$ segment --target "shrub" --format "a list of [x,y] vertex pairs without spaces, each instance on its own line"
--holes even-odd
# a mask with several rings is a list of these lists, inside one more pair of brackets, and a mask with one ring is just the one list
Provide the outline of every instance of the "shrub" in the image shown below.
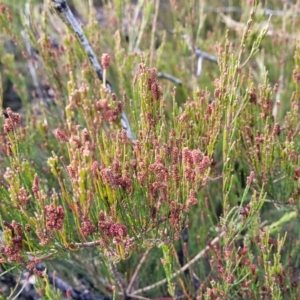
[[[208,17],[216,14],[207,4],[192,1],[185,3],[150,1],[139,1],[134,5],[127,1],[109,1],[103,5],[74,1],[69,9],[65,0],[52,0],[45,7],[38,3],[4,1],[0,8],[1,36],[1,62],[5,108],[1,125],[0,207],[1,211],[1,264],[3,282],[8,274],[18,276],[27,269],[27,278],[5,295],[12,299],[22,294],[30,277],[37,280],[33,287],[46,299],[62,298],[85,299],[74,287],[89,290],[89,296],[144,299],[169,295],[174,298],[193,299],[296,299],[299,292],[298,259],[299,164],[299,145],[300,49],[295,37],[298,19],[292,13],[296,6],[270,11],[280,15],[266,21],[266,16],[271,12],[255,1],[243,1],[235,11],[226,15],[220,10],[214,25]],[[17,113],[7,100],[9,89],[22,100],[23,109]],[[217,53],[218,59],[195,46],[203,41],[206,51]],[[78,24],[72,12],[76,12],[83,25]],[[49,270],[57,270],[60,281]],[[236,31],[226,29],[221,20],[229,27],[233,26]],[[290,61],[294,54],[294,66]]]

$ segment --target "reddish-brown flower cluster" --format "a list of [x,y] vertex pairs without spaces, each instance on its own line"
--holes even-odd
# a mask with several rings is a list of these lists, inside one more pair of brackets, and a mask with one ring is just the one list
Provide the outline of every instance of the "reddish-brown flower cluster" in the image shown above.
[[113,223],[113,221],[111,217],[110,216],[106,216],[104,212],[102,211],[100,211],[99,215],[99,219],[98,226],[101,230],[104,236],[109,236],[110,234],[110,227]]
[[84,157],[90,157],[91,153],[93,150],[93,148],[90,142],[88,141],[86,141],[83,146],[82,148],[81,146],[81,152]]
[[159,100],[159,97],[160,99],[162,93],[161,90],[161,89],[156,79],[156,75],[157,75],[156,69],[152,69],[148,70],[149,74],[148,83],[148,89],[151,93],[152,98],[155,100]]
[[209,104],[205,113],[205,119],[209,119],[209,118],[212,114],[215,109],[216,105],[215,102],[211,102],[213,103]]
[[146,178],[146,172],[142,171],[137,173],[137,178],[140,184],[143,185]]
[[277,122],[274,126],[272,134],[273,137],[281,135],[280,134],[280,130],[281,132],[280,128],[280,124],[278,123]]
[[7,118],[6,120],[5,118],[4,128],[4,132],[8,134],[8,133],[13,131],[14,125],[13,127],[13,123],[11,119]]
[[27,264],[26,269],[30,271],[33,271],[35,268],[37,264],[41,263],[41,260],[38,258],[32,258]]
[[93,234],[96,230],[96,226],[93,225],[89,219],[86,219],[82,221],[81,226],[80,228],[84,236],[89,236]]
[[5,245],[0,247],[2,253],[3,252],[6,256],[7,254],[8,261],[15,262],[21,262],[22,260],[22,255],[21,250],[22,252],[23,236],[23,230],[20,224],[14,221],[13,220],[11,224],[5,221],[4,220],[3,225],[8,229],[5,231],[10,231],[10,235],[8,243],[10,245]]
[[251,185],[252,181],[253,182],[255,175],[254,171],[251,171],[249,176],[247,178],[246,184],[249,185]]
[[93,177],[97,178],[98,176],[99,169],[99,165],[98,161],[94,161],[91,166],[91,173]]
[[172,167],[172,175],[177,187],[178,187],[180,181],[180,177],[178,165],[176,164],[175,163]]
[[28,204],[30,199],[30,194],[29,196],[25,188],[23,187],[21,187],[18,194],[18,199],[22,205],[24,205]]
[[197,173],[198,175],[202,174],[211,164],[211,159],[207,156],[206,156],[198,150],[194,149],[192,151],[185,147],[182,151],[182,155],[184,168],[184,175],[186,180],[190,182],[195,182]]
[[46,229],[51,230],[60,230],[63,228],[63,224],[65,215],[63,207],[59,205],[60,206],[55,206],[52,204],[50,205],[46,205],[44,209],[46,217]]
[[12,157],[13,156],[12,145],[8,140],[6,143],[6,152],[7,156]]
[[99,214],[99,219],[98,226],[104,236],[110,238],[114,238],[114,240],[118,243],[120,243],[122,238],[125,238],[127,235],[127,230],[126,226],[119,223],[118,222],[114,223],[111,217],[105,215],[105,214],[102,210]]
[[48,231],[45,229],[43,230],[36,230],[36,233],[38,237],[40,240],[40,245],[44,246],[48,244],[51,239],[52,241],[53,235],[53,233]]
[[69,141],[72,147],[76,148],[74,149],[79,149],[81,147],[81,143],[80,138],[76,136],[72,136]]
[[175,165],[178,163],[179,159],[179,150],[177,146],[173,146],[172,149],[172,164]]
[[7,17],[9,22],[11,23],[12,21],[12,14],[8,7],[4,6],[6,5],[1,4],[0,7],[0,13],[2,14],[6,14],[6,18]]
[[249,93],[249,102],[255,104],[257,103],[257,99],[256,90],[254,87]]
[[198,203],[198,199],[196,198],[196,194],[195,190],[191,189],[190,192],[189,198],[187,200],[184,206],[184,210],[185,212],[189,212],[190,207],[196,205]]
[[82,137],[82,143],[84,144],[89,141],[89,134],[87,129],[85,127],[82,131],[81,135]]
[[269,98],[262,97],[260,101],[261,107],[261,116],[264,120],[265,119],[272,114],[273,105],[273,101]]
[[68,142],[69,140],[65,134],[64,132],[59,129],[56,129],[54,132],[55,135],[57,139],[61,142]]
[[151,94],[153,99],[158,100],[160,96],[161,93],[159,85],[157,81],[156,81],[152,83],[151,88]]
[[104,184],[108,184],[112,189],[123,188],[128,193],[132,192],[132,187],[133,183],[129,173],[127,172],[123,175],[122,176],[122,172],[119,159],[115,158],[112,165],[106,168],[102,167],[100,170],[101,177]]
[[121,176],[118,180],[119,182],[119,186],[125,190],[126,190],[127,193],[131,193],[132,191],[132,189],[133,183],[129,173],[126,173],[122,178]]
[[242,207],[240,211],[240,215],[244,216],[242,217],[247,217],[248,216],[250,212],[250,208],[249,204],[244,207]]
[[116,155],[112,163],[112,168],[111,166],[113,174],[116,174],[114,175],[119,174],[120,176],[122,169],[121,171],[120,157],[117,155]]
[[97,111],[108,110],[110,109],[109,103],[108,103],[107,99],[100,99],[102,100],[98,100],[96,103],[96,107]]
[[118,223],[116,223],[111,225],[109,230],[111,235],[111,236],[116,237],[126,237],[127,233],[127,229],[125,225],[122,225]]
[[39,179],[37,173],[36,175],[35,173],[32,187],[32,191],[34,194],[35,198],[38,198],[39,196]]
[[245,139],[247,146],[251,146],[253,141],[253,133],[252,135],[251,130],[249,126],[245,126],[244,131],[245,129]]
[[150,192],[154,199],[156,199],[159,201],[166,202],[167,200],[167,186],[165,183],[161,182],[155,182],[150,185]]
[[107,69],[109,67],[110,61],[110,56],[106,53],[104,53],[101,58],[101,62],[103,69]]
[[13,131],[21,126],[21,118],[20,114],[16,113],[14,113],[9,106],[6,110],[6,112],[8,116],[9,117],[5,119],[4,128],[4,132],[8,134],[8,133]]
[[255,137],[256,153],[257,156],[260,161],[261,159],[261,145],[263,144],[264,140],[264,135],[258,132],[256,137]]
[[179,121],[183,123],[184,122],[188,120],[189,118],[186,112],[184,112],[180,115],[179,120]]
[[181,223],[180,222],[182,211],[182,204],[171,201],[170,204],[170,212],[169,216],[170,222],[171,225],[176,227],[177,226]]
[[169,221],[174,231],[174,239],[177,240],[179,239],[181,230],[181,220],[183,209],[183,205],[180,203],[176,203],[175,201],[171,201],[170,204]]
[[69,175],[71,179],[76,180],[78,179],[78,169],[72,166],[72,165],[68,165],[70,166],[67,166],[67,170]]
[[115,121],[119,120],[119,116],[121,112],[121,106],[119,105],[113,109],[108,110],[104,115],[104,119],[110,122],[117,122]]
[[[140,169],[137,173],[137,178],[140,183],[140,184],[144,184],[144,180],[146,179],[147,172],[147,168],[145,163],[142,158],[139,158],[138,163],[136,165],[136,169]],[[136,146],[136,148],[139,146],[139,142],[137,142],[135,146]]]
[[167,182],[169,178],[168,170],[164,165],[162,161],[162,158],[158,155],[155,156],[155,161],[153,164],[149,165],[148,170],[154,174],[156,180],[162,182]]
[[101,176],[102,179],[104,184],[108,184],[112,189],[116,189],[118,186],[117,181],[116,181],[111,167],[106,167],[108,168],[102,168],[100,172]]
[[294,179],[295,181],[299,179],[300,177],[300,167],[299,169],[298,167],[294,169]]
[[135,76],[133,81],[133,85],[135,85],[140,75],[143,74],[148,73],[148,90],[151,94],[152,99],[157,100],[159,100],[161,97],[162,93],[161,88],[156,78],[157,74],[157,73],[156,69],[147,69],[144,63],[141,63]]
[[152,90],[151,89],[152,84],[156,81],[157,72],[155,68],[151,68],[153,69],[149,69],[148,72],[149,76],[148,81],[148,90]]

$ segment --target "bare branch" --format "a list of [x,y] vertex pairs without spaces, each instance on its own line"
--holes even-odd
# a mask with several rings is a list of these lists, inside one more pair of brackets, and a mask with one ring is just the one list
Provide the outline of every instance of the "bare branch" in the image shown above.
[[[100,80],[103,81],[103,70],[94,52],[83,31],[77,20],[70,9],[66,1],[67,0],[50,0],[50,5],[58,15],[66,24],[70,29],[76,36],[83,50],[89,58],[91,64]],[[121,114],[121,124],[123,128],[126,132],[128,138],[133,142],[135,141],[133,133],[131,130],[127,117],[124,111]],[[105,79],[107,89],[112,93],[112,87],[110,83]]]
[[[218,243],[221,238],[225,235],[225,234],[224,230],[223,232],[211,241],[209,245],[208,245],[191,260],[180,269],[172,274],[172,278],[173,278],[179,275],[189,268],[189,267],[197,261],[202,257],[203,257],[208,250],[212,248],[210,247]],[[163,279],[163,280],[157,282],[151,285],[137,290],[131,293],[132,294],[139,294],[143,292],[148,291],[152,289],[162,285],[166,283],[167,281],[167,279]]]
[[115,263],[111,262],[110,263],[110,269],[113,275],[114,275],[114,279],[115,279],[119,287],[122,292],[123,298],[124,300],[130,298],[127,295],[126,285],[119,272],[118,271],[116,266]]
[[127,288],[127,293],[129,294],[133,285],[138,274],[140,269],[141,269],[142,266],[146,259],[148,254],[150,251],[150,249],[147,249],[144,253],[135,271]]
[[172,75],[166,73],[160,72],[158,72],[157,75],[158,78],[161,78],[169,80],[175,83],[176,84],[181,85],[182,83],[182,82],[179,78],[175,77]]

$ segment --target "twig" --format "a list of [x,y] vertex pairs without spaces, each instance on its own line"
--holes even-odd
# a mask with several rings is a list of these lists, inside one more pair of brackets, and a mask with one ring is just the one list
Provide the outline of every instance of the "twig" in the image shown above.
[[[225,235],[225,232],[223,231],[217,237],[212,240],[208,246],[207,246],[200,252],[190,261],[186,264],[179,270],[175,272],[171,275],[171,278],[173,278],[177,276],[186,270],[193,264],[201,258],[211,247],[212,246],[218,243],[221,238]],[[163,279],[163,280],[157,282],[151,285],[137,290],[131,293],[132,294],[138,294],[143,292],[148,291],[152,289],[162,285],[166,283],[167,281],[167,279]]]
[[203,59],[205,59],[213,63],[218,63],[218,61],[217,57],[206,52],[201,50],[199,47],[195,47],[191,44],[190,39],[187,35],[183,34],[182,37],[187,43],[189,48],[194,54],[198,60],[197,65],[197,70],[196,75],[199,76],[200,76],[202,71]]
[[197,67],[197,71],[196,75],[199,76],[201,75],[203,62],[203,57],[201,56],[198,57]]
[[74,243],[68,246],[72,247],[73,245],[79,248],[90,247],[98,246],[100,243],[99,239],[98,241],[89,242],[75,243]]
[[114,276],[114,278],[117,283],[119,287],[122,292],[123,298],[124,300],[129,299],[128,294],[127,296],[126,285],[125,283],[121,277],[120,273],[119,273],[115,264],[116,263],[110,262],[110,269],[112,273]]
[[219,176],[211,178],[207,178],[209,179],[206,181],[211,182],[216,181],[223,178],[223,175],[219,175]]
[[176,84],[181,85],[182,83],[182,81],[178,78],[177,78],[172,75],[166,73],[160,72],[158,72],[157,75],[158,78],[163,78],[171,81],[175,83]]
[[208,53],[204,51],[200,50],[200,48],[196,47],[194,51],[197,58],[198,57],[202,57],[202,58],[210,61],[214,63],[218,63],[218,61],[217,57]]
[[132,294],[127,294],[128,297],[134,299],[146,300],[150,300],[150,298],[145,297]]
[[[194,47],[191,42],[189,36],[185,34],[183,34],[182,33],[181,38],[185,40],[191,52],[193,52],[196,57],[197,59],[198,57],[198,65],[197,76],[199,76],[201,72],[202,68],[202,60],[205,59],[213,63],[219,64],[218,63],[218,58],[215,56],[207,52],[203,51],[198,47]],[[175,34],[175,32],[171,30],[169,32],[173,34]]]
[[[66,1],[67,0],[50,0],[51,6],[61,19],[70,29],[76,36],[83,50],[89,58],[91,64],[99,79],[103,82],[103,70],[93,50],[84,33],[77,20],[70,9]],[[122,111],[121,116],[121,124],[123,128],[126,132],[127,137],[133,142],[136,141],[130,127],[127,117],[124,111]],[[106,88],[112,93],[112,87],[110,83],[106,80]]]
[[145,261],[147,256],[150,251],[150,249],[147,249],[144,253],[134,273],[130,281],[130,284],[129,282],[126,292],[127,290],[127,294],[129,294],[133,285],[138,274],[140,269],[141,269],[142,266]]
[[35,258],[40,260],[41,261],[48,259],[52,257],[53,257],[53,255],[57,254],[55,253],[50,253],[39,257],[35,255],[31,252],[26,252],[27,255],[35,257]]

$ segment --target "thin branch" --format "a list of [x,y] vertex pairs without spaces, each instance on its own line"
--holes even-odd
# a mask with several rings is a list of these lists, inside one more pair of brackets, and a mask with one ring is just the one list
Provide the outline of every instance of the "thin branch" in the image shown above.
[[[193,46],[188,35],[184,34],[183,34],[181,35],[180,35],[183,40],[185,40],[191,52],[193,52],[196,57],[198,60],[198,67],[197,74],[201,73],[202,65],[202,61],[200,60],[201,58],[209,61],[213,63],[219,64],[218,63],[218,58],[215,56],[207,52],[203,51],[198,47]],[[171,30],[169,32],[173,34],[175,34],[175,32]],[[199,70],[200,68],[200,72]]]
[[[211,249],[212,246],[218,243],[221,238],[225,235],[225,232],[223,231],[215,238],[211,241],[209,245],[208,245],[200,252],[190,261],[186,264],[180,269],[172,274],[171,277],[172,278],[173,278],[179,275],[189,268],[190,266],[196,262],[202,257],[203,257],[208,250]],[[157,282],[151,285],[137,290],[131,293],[132,294],[138,294],[143,292],[148,291],[152,289],[162,285],[166,283],[167,281],[167,279],[163,279],[163,280]]]
[[133,285],[138,274],[141,268],[147,257],[147,256],[150,251],[150,249],[147,249],[144,253],[134,273],[129,284],[128,283],[127,292],[129,294]]
[[150,300],[150,298],[147,298],[145,297],[132,294],[127,294],[128,297],[133,299],[144,300]]
[[158,72],[157,75],[158,78],[161,78],[169,80],[172,82],[173,82],[178,85],[181,85],[182,83],[182,82],[179,78],[175,77],[172,75],[166,73],[160,72]]
[[126,285],[116,267],[115,263],[111,262],[110,263],[110,269],[112,273],[114,276],[114,278],[117,283],[119,287],[122,292],[123,298],[124,300],[129,298],[127,294]]
[[207,182],[211,182],[216,181],[223,178],[223,175],[218,175],[220,176],[209,178],[208,178]]
[[204,59],[205,59],[214,63],[218,63],[218,61],[217,57],[208,53],[204,51],[200,50],[200,48],[196,47],[194,51],[195,54],[197,58],[202,57]]
[[46,260],[54,256],[56,253],[50,253],[45,255],[39,256],[41,257],[36,256],[36,252],[34,255],[32,252],[26,252],[27,255],[34,257],[37,259],[39,259],[41,261]]
[[[83,50],[86,54],[89,59],[91,64],[99,79],[103,82],[103,70],[94,52],[83,31],[77,20],[70,9],[66,1],[67,0],[51,0],[51,6],[60,18],[70,29],[76,36]],[[123,128],[126,132],[128,138],[133,142],[136,141],[132,132],[125,112],[121,112],[121,124]],[[112,87],[110,83],[106,80],[106,88],[112,93]]]
[[203,51],[198,47],[193,46],[188,35],[185,34],[181,36],[186,42],[190,50],[191,51],[192,51],[198,60],[197,63],[197,70],[196,75],[199,76],[201,75],[203,62],[204,59],[210,61],[210,62],[218,64],[218,59],[216,56],[212,55],[207,52]]
[[203,62],[203,57],[201,56],[198,57],[197,67],[197,71],[196,75],[199,77],[201,75]]
[[74,243],[71,245],[70,246],[70,247],[74,245],[76,247],[81,248],[88,247],[92,247],[100,245],[100,241],[99,240],[97,241],[90,242],[78,243]]

